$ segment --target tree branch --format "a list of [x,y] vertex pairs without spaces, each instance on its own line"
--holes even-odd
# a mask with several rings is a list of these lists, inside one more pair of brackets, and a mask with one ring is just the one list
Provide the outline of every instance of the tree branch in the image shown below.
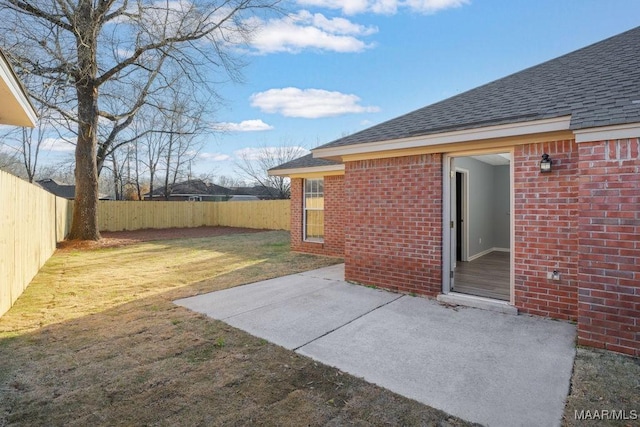
[[41,9],[35,7],[30,4],[23,1],[15,0],[6,0],[9,4],[13,6],[12,10],[20,12],[26,13],[35,17],[42,18],[55,25],[69,32],[73,32],[73,27],[69,24],[62,21],[59,16],[48,13]]

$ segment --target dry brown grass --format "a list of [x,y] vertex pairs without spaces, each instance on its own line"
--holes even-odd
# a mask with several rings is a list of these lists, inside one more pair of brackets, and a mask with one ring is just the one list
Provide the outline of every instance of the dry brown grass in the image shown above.
[[[174,299],[334,264],[336,259],[290,253],[287,232],[262,233],[162,241],[88,251],[60,250],[45,266],[13,308],[0,321],[0,426],[11,425],[105,425],[156,425],[167,426],[252,425],[468,425],[464,421],[402,397],[206,317],[173,305]],[[603,420],[574,421],[575,410],[623,410],[640,414],[640,360],[581,347],[578,351],[563,425],[603,425]],[[638,425],[638,420],[614,421],[607,425]]]
[[[640,426],[640,359],[629,357],[605,351],[583,348],[578,348],[575,362],[571,389],[565,408],[563,426]],[[585,414],[588,419],[576,419],[579,414]]]
[[88,251],[67,250],[56,253],[43,268],[21,298],[0,322],[0,425],[252,425],[468,425],[461,420],[385,390],[244,333],[225,324],[173,305],[174,299],[334,264],[334,259],[289,252],[288,233],[266,232],[253,234],[164,241]]

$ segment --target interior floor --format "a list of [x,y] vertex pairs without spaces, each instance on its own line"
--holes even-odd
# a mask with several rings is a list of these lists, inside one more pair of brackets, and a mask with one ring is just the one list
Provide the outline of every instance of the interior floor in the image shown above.
[[454,273],[454,286],[453,291],[482,297],[510,301],[510,253],[495,251],[469,262],[464,262],[458,261]]

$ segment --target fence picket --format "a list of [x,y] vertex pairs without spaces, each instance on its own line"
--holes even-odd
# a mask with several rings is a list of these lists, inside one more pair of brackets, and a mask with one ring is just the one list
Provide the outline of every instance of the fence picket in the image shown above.
[[158,229],[180,227],[219,226],[241,227],[262,229],[285,230],[290,230],[290,200],[273,200],[271,201],[211,202],[181,201],[158,201],[150,202],[128,201],[99,201],[99,225],[100,231],[115,231],[154,228]]
[[[0,170],[0,318],[22,293],[39,270],[55,251],[56,243],[63,240],[70,230],[74,202],[56,196],[35,185],[31,184]],[[275,200],[270,201],[212,202],[165,201],[155,202],[123,201],[98,201],[98,224],[101,231],[138,230],[136,229],[211,226],[223,226],[278,230],[290,230],[290,200]]]

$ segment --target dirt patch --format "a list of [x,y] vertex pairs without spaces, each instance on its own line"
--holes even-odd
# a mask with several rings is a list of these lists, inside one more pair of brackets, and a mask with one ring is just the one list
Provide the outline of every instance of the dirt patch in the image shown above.
[[212,237],[226,235],[254,233],[266,231],[257,229],[229,227],[221,227],[201,226],[203,227],[179,228],[155,229],[128,230],[112,232],[101,232],[101,240],[95,241],[68,240],[58,243],[57,248],[60,250],[90,250],[125,246],[142,242],[162,240],[181,239]]

